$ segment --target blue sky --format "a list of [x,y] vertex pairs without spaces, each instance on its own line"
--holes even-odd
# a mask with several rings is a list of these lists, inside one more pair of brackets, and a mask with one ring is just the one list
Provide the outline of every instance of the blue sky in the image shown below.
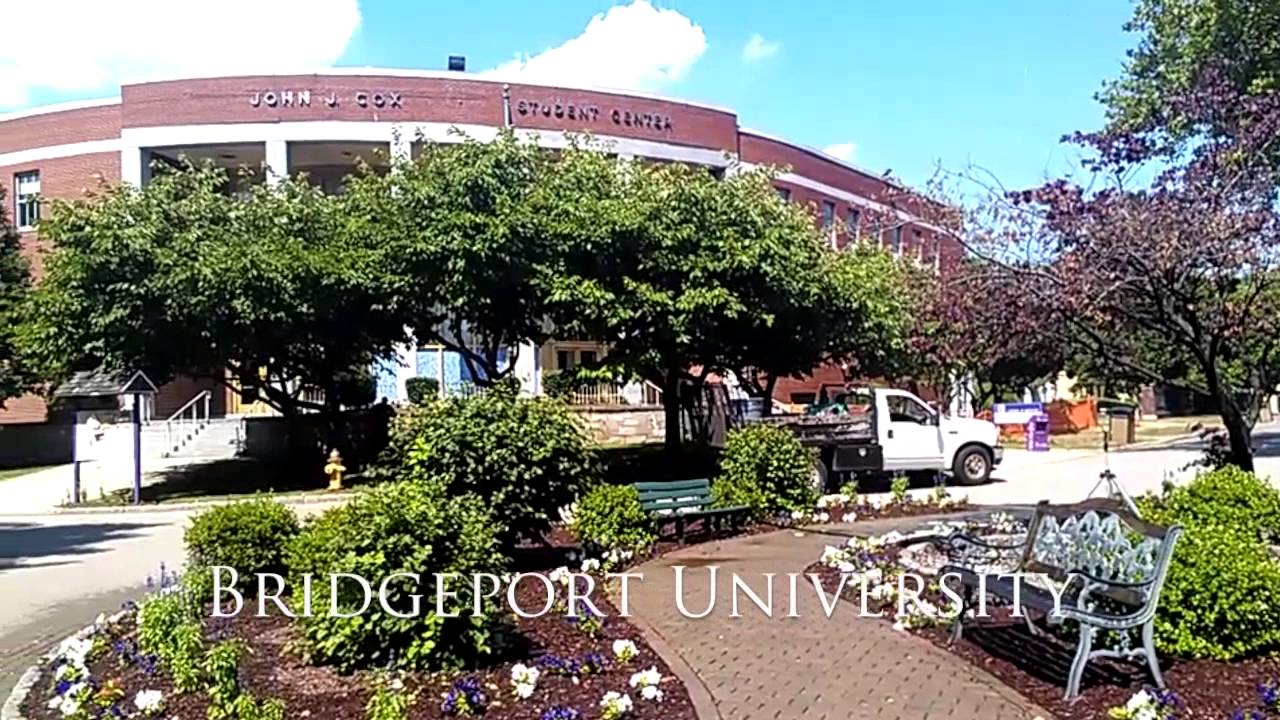
[[[1120,29],[1132,9],[1126,0],[1014,1],[811,0],[794,4],[769,0],[666,0],[653,6],[596,0],[453,2],[414,0],[232,0],[206,5],[144,0],[52,0],[19,4],[35,28],[45,13],[61,13],[45,43],[79,48],[57,67],[32,62],[23,47],[0,48],[0,86],[17,77],[16,91],[0,92],[0,109],[109,94],[119,81],[178,71],[229,72],[329,65],[441,68],[448,53],[466,54],[469,70],[505,69],[530,72],[532,78],[641,89],[736,108],[743,125],[837,153],[876,173],[889,169],[909,183],[924,183],[938,161],[955,170],[974,163],[992,171],[1008,186],[1024,186],[1073,168],[1075,153],[1057,142],[1065,132],[1098,127],[1103,111],[1092,98],[1104,79],[1118,75],[1126,48],[1135,40]],[[168,46],[124,47],[101,40],[103,25],[157,18],[206,29],[209,37],[232,38],[213,52],[179,35]],[[274,49],[262,45],[276,23],[284,28]],[[95,15],[94,5],[111,5],[114,14]]]

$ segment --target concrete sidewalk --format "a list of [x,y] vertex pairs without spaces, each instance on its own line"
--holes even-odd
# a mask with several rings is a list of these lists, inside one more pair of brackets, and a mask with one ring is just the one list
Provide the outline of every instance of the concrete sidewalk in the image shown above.
[[[886,621],[859,617],[854,604],[841,601],[829,620],[812,586],[799,587],[795,618],[787,617],[787,584],[784,573],[801,572],[818,558],[824,545],[843,543],[853,525],[825,526],[821,534],[783,531],[692,546],[643,565],[644,580],[631,582],[630,602],[635,621],[656,638],[667,660],[690,688],[701,718],[732,720],[919,720],[923,718],[975,718],[1005,720],[1052,717],[990,675],[912,635],[894,631]],[[765,586],[764,573],[778,573],[773,591],[774,617],[770,619],[740,594],[740,618],[731,617],[731,577],[735,573],[760,594]],[[683,596],[689,614],[701,613],[714,598],[716,607],[705,619],[688,619],[677,610],[674,565],[688,566]],[[882,532],[904,521],[855,524],[859,533]],[[708,583],[708,566],[718,566],[716,585]]]

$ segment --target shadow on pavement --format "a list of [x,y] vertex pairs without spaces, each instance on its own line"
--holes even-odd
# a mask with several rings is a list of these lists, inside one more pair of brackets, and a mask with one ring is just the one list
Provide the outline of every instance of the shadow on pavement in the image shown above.
[[[105,521],[49,525],[20,522],[0,522],[0,573],[20,566],[14,561],[68,555],[85,555],[105,551],[104,543],[140,535],[140,530],[154,525],[150,523]],[[40,564],[57,564],[56,560]]]

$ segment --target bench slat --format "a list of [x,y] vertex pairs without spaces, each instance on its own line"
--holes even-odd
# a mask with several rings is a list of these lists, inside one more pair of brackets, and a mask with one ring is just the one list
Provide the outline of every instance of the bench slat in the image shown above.
[[633,484],[637,491],[644,493],[648,491],[683,490],[710,489],[710,481],[707,479],[693,479],[691,480],[655,482],[638,482]]
[[661,492],[648,492],[639,494],[642,502],[648,500],[674,498],[701,497],[710,498],[712,493],[694,490],[673,490]]
[[669,502],[642,502],[640,506],[647,511],[673,509],[706,505],[710,505],[710,499],[695,498],[691,498],[686,500],[677,500]]

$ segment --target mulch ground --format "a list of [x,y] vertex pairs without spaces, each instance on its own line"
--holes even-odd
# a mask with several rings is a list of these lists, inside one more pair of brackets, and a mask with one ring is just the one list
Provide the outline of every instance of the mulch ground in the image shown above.
[[[418,695],[408,717],[416,719],[448,718],[441,710],[442,699],[454,681],[465,676],[478,680],[491,700],[484,717],[493,720],[538,720],[552,705],[578,709],[584,719],[599,718],[599,701],[608,690],[630,694],[635,707],[628,717],[644,720],[697,720],[686,690],[632,624],[616,615],[617,610],[599,594],[593,597],[607,618],[598,635],[592,638],[569,623],[563,615],[550,613],[534,620],[514,617],[515,625],[506,645],[513,650],[493,664],[458,675],[411,673],[404,675],[406,691]],[[258,698],[279,698],[285,702],[287,718],[315,718],[319,720],[363,720],[374,676],[370,673],[343,675],[327,667],[309,665],[292,649],[298,638],[288,618],[276,614],[258,619],[248,611],[230,620],[207,623],[206,632],[210,643],[238,637],[254,651],[241,665],[243,686]],[[128,703],[140,689],[161,690],[166,700],[165,717],[206,718],[208,704],[202,693],[178,695],[163,672],[147,673],[140,666],[123,663],[118,655],[110,651],[89,665],[93,678],[116,680],[124,690]],[[517,662],[535,665],[551,654],[564,660],[579,659],[594,651],[607,659],[599,673],[578,675],[578,680],[543,669],[533,697],[518,701],[512,692],[510,669]],[[655,666],[664,677],[661,686],[664,696],[660,702],[644,700],[628,685],[632,674]],[[50,692],[47,679],[26,700],[22,711],[32,720],[61,720],[59,712],[44,707]],[[631,639],[640,652],[625,666],[615,660],[611,648],[615,639]],[[522,582],[517,597],[524,608],[542,607],[541,589]]]
[[[1023,619],[1010,617],[1008,608],[992,608],[990,619],[967,623],[961,640],[951,644],[949,628],[927,628],[910,631],[969,663],[984,670],[1041,707],[1051,711],[1058,720],[1095,720],[1106,717],[1110,708],[1124,705],[1135,692],[1152,686],[1144,664],[1099,659],[1087,664],[1080,697],[1070,702],[1064,700],[1066,682],[1075,651],[1074,637],[1067,641],[1031,634]],[[1248,711],[1260,708],[1258,687],[1261,682],[1280,680],[1280,658],[1262,658],[1233,662],[1179,659],[1161,655],[1160,662],[1167,687],[1179,696],[1183,706],[1176,716],[1180,720],[1225,720],[1238,710]],[[820,563],[813,563],[804,572],[818,574],[826,591],[833,593],[839,584],[840,571]],[[848,602],[859,603],[857,589],[842,596]],[[892,622],[893,606],[884,610],[885,622]]]

